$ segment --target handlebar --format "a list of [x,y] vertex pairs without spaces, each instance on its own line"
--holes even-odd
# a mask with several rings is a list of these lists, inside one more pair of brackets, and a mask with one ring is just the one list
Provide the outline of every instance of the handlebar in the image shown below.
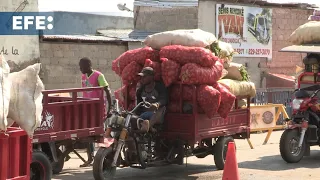
[[318,90],[317,90],[312,94],[311,98],[315,97],[317,95],[320,90],[319,88]]
[[129,113],[132,113],[137,110],[140,106],[145,106],[143,107],[150,108],[151,106],[151,104],[147,102],[143,102],[143,101],[139,103],[133,110],[129,111]]
[[[129,111],[129,113],[132,113],[138,109],[139,107],[144,106],[146,108],[150,108],[151,106],[151,104],[149,102],[143,101],[141,102],[136,106],[135,107],[133,110]],[[120,114],[119,102],[118,99],[115,99],[114,102],[114,108],[116,113]]]

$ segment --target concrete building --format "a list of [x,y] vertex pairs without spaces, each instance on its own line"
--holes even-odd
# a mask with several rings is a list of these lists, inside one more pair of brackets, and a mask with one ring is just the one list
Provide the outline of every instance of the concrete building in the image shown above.
[[81,87],[81,74],[79,68],[79,60],[84,57],[87,57],[91,59],[93,64],[93,68],[102,72],[105,76],[112,90],[114,90],[121,87],[121,82],[120,77],[115,74],[111,69],[112,61],[123,53],[128,50],[128,40],[127,40],[97,36],[86,36],[80,35],[78,36],[45,36],[41,38],[40,48],[41,60],[43,72],[42,77],[47,89],[70,88],[76,88]]
[[[255,83],[257,87],[265,87],[266,85],[263,74],[269,73],[293,75],[295,71],[295,65],[301,65],[301,58],[304,54],[286,53],[277,52],[282,48],[289,45],[288,38],[291,33],[300,25],[304,24],[307,20],[308,16],[312,14],[312,10],[306,9],[307,4],[285,4],[269,3],[265,1],[256,1],[238,0],[236,4],[231,1],[222,1],[218,2],[214,0],[174,0],[168,1],[160,0],[156,1],[146,0],[136,0],[135,3],[134,12],[135,31],[130,34],[130,37],[136,39],[144,39],[147,35],[162,31],[178,29],[189,29],[198,28],[216,34],[216,3],[254,7],[265,7],[272,8],[272,59],[253,57],[235,57],[233,61],[247,65],[247,69],[251,76],[251,80]],[[139,47],[138,43],[129,45],[129,49]]]

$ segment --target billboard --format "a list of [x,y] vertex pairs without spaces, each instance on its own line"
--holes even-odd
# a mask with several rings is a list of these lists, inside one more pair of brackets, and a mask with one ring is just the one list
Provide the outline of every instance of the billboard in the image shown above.
[[264,8],[251,7],[230,5],[225,5],[217,4],[216,9],[216,35],[219,40],[232,44],[232,46],[238,53],[237,57],[261,57],[272,58],[272,9]]

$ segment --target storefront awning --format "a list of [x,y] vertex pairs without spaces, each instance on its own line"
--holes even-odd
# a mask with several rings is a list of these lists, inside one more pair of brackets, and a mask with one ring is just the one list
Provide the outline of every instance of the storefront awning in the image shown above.
[[295,77],[282,74],[268,73],[267,73],[265,77],[266,79],[266,88],[293,88],[295,84]]

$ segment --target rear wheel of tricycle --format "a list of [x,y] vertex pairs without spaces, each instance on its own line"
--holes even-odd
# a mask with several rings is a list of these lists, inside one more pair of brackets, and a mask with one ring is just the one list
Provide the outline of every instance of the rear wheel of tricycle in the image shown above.
[[52,176],[52,167],[49,159],[46,155],[46,154],[40,151],[34,151],[32,154],[32,162],[30,165],[30,171],[31,175],[30,179],[33,180],[51,180]]
[[95,180],[104,180],[113,179],[115,175],[116,171],[116,167],[112,167],[111,165],[113,160],[114,154],[114,153],[111,147],[106,148],[102,147],[97,151],[97,152],[94,158],[93,169],[93,175]]
[[66,158],[61,156],[63,156],[63,152],[59,149],[57,149],[57,154],[58,162],[54,162],[54,161],[50,164],[52,164],[53,174],[58,174],[63,170],[65,159]]
[[219,137],[215,145],[214,146],[214,158],[215,164],[218,170],[223,170],[224,168],[226,156],[229,142],[234,142],[234,139],[230,136],[227,136],[223,137]]
[[290,129],[287,130],[285,130],[282,135],[280,141],[280,152],[283,159],[284,160],[289,163],[296,163],[300,161],[303,158],[306,147],[305,140],[304,140],[300,149],[298,146],[300,138],[300,134],[297,128],[292,130]]

